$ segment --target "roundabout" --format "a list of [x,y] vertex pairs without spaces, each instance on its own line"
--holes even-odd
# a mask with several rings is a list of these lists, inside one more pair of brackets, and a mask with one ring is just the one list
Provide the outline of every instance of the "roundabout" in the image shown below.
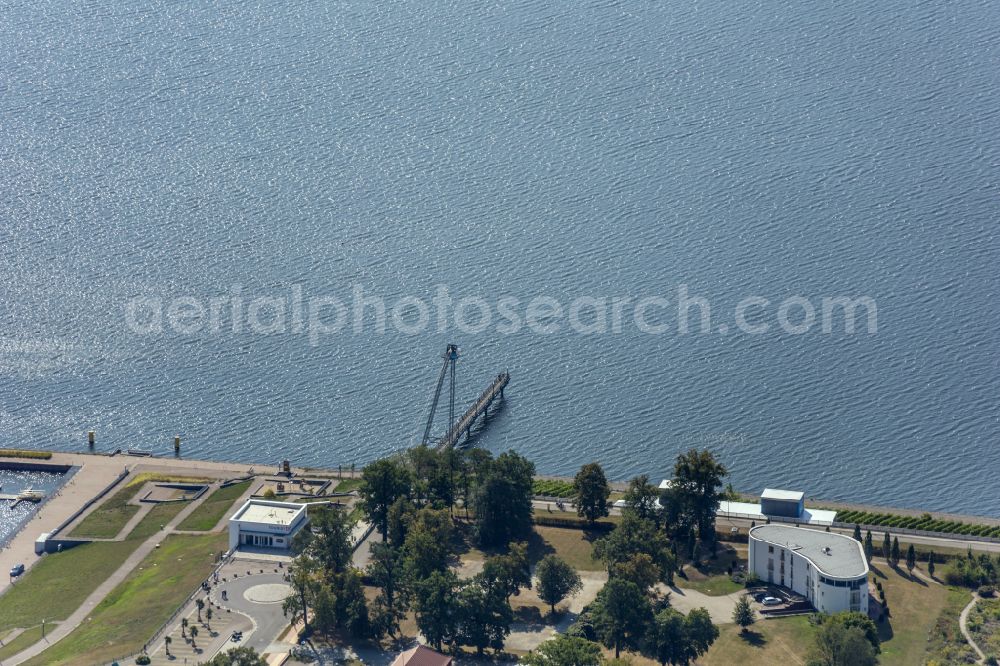
[[289,585],[280,583],[269,583],[256,585],[247,589],[243,593],[244,599],[253,603],[266,604],[281,603],[292,593],[292,589]]

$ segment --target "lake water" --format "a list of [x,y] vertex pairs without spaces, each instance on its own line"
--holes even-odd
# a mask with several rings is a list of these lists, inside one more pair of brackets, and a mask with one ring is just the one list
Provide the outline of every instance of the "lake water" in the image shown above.
[[[737,488],[791,487],[819,497],[1000,515],[1000,409],[997,205],[1000,197],[1000,13],[991,2],[852,2],[792,7],[766,2],[281,2],[6,2],[0,33],[0,433],[9,446],[80,450],[90,427],[98,431],[99,446],[170,451],[173,434],[183,435],[185,455],[269,463],[360,464],[419,440],[445,344],[459,343],[457,402],[460,410],[504,367],[513,375],[506,402],[477,443],[492,450],[518,449],[548,473],[573,473],[581,463],[599,459],[613,478],[666,474],[679,450],[711,446],[729,466]],[[269,334],[221,329],[138,334],[125,318],[131,298],[285,297],[292,292],[350,300],[355,287],[386,299],[428,298],[443,284],[454,298],[551,298],[663,296],[675,302],[679,285],[712,304],[711,334],[646,334],[629,325],[617,333],[437,330],[378,332],[374,324],[316,337],[291,330]],[[732,326],[735,303],[756,295],[776,305],[790,297],[868,296],[877,303],[877,333],[746,333]]]
[[[0,469],[0,493],[15,495],[26,489],[42,490],[47,496],[53,494],[68,480],[64,474],[58,473]],[[0,501],[0,544],[6,543],[8,539],[14,535],[22,525],[34,515],[37,505],[29,502],[20,502],[15,505],[9,501]]]

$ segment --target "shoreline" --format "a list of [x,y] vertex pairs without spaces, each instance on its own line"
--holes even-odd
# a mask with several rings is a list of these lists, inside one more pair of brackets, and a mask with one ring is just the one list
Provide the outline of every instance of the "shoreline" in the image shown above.
[[[54,450],[44,450],[54,458],[43,461],[0,456],[0,463],[7,465],[28,465],[32,463],[39,463],[53,466],[62,465],[68,468],[89,459],[116,461],[125,466],[136,466],[141,465],[151,471],[168,471],[179,467],[196,469],[204,472],[259,473],[278,472],[278,463],[251,463],[239,461],[223,461],[169,456],[151,455],[134,456],[126,453],[112,454],[86,451],[74,452]],[[804,499],[807,507],[843,511],[861,511],[887,513],[919,517],[928,512],[936,519],[970,522],[1000,527],[1000,517],[929,510],[918,508],[859,502],[838,501],[808,496]],[[297,466],[291,464],[291,469],[298,474],[339,475],[336,467]],[[573,482],[573,476],[536,474],[536,478]],[[354,473],[346,464],[339,472],[340,476],[356,476],[364,466],[356,465]],[[759,496],[749,492],[738,491],[742,501],[758,502]],[[624,491],[628,485],[628,481],[608,481],[614,491]],[[62,464],[55,459],[69,457]],[[657,483],[657,479],[650,477],[651,482]]]

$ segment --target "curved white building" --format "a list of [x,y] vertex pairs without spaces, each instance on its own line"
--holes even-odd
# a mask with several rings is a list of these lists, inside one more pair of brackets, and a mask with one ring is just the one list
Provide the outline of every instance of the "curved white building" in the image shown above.
[[786,587],[803,596],[819,611],[830,613],[853,610],[868,613],[868,564],[861,543],[848,536],[834,533],[784,525],[769,524],[756,526],[750,530],[748,549],[749,570],[755,572],[760,580]]

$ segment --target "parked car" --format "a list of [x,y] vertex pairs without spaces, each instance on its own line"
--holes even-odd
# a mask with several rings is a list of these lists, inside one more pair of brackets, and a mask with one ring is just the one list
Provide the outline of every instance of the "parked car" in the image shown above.
[[762,599],[761,603],[765,606],[773,606],[780,605],[783,603],[781,599],[771,596],[767,596]]
[[10,571],[10,577],[17,577],[23,574],[25,570],[25,566],[22,562],[12,567]]

